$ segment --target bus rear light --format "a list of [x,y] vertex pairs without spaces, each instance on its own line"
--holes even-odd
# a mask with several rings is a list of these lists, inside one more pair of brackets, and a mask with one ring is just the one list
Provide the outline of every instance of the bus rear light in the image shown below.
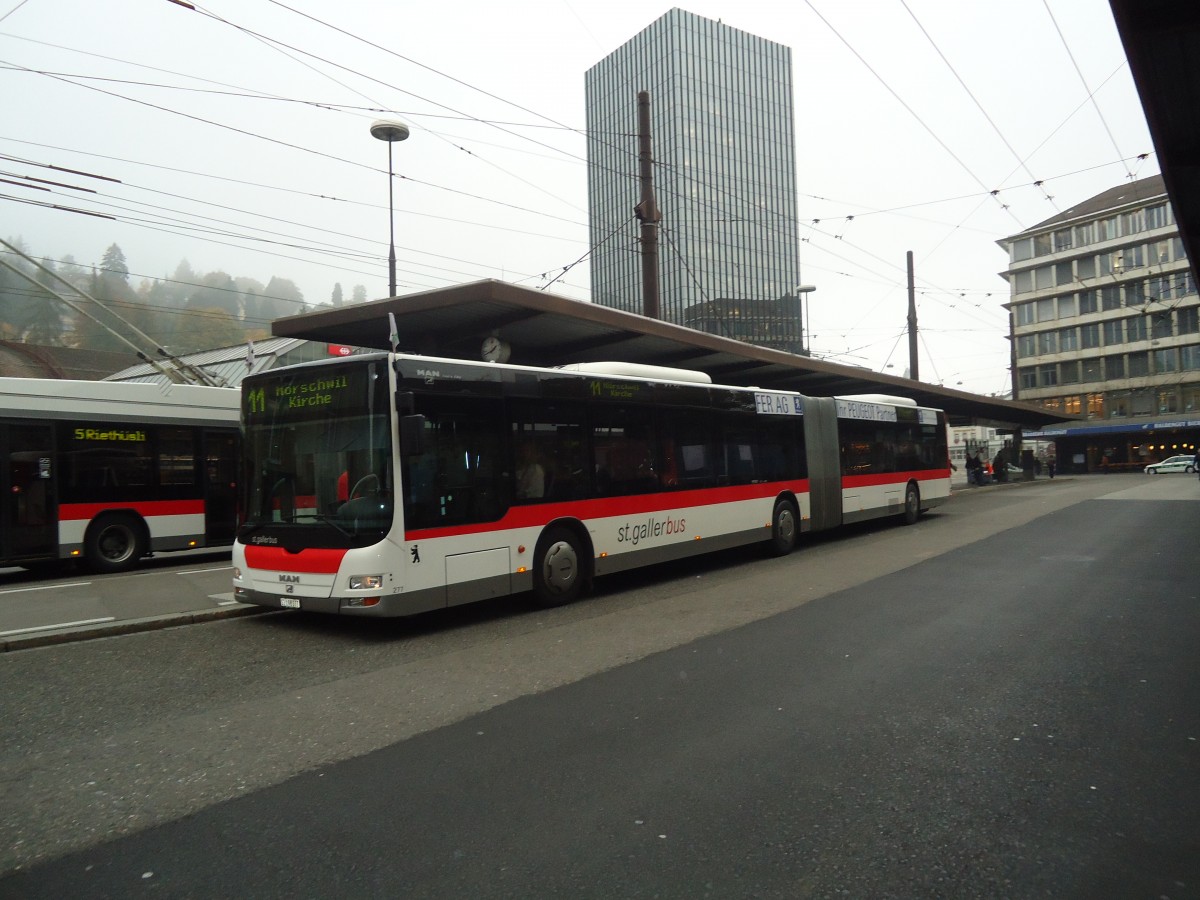
[[189,542],[188,540],[188,547],[190,548],[194,548],[198,546],[198,541],[194,540],[190,540]]
[[70,550],[70,557],[77,557],[81,555],[81,550],[77,549]]
[[233,580],[241,580],[242,575],[240,567],[234,565],[233,570]]
[[606,551],[602,551],[599,555],[600,558],[604,558],[607,557],[608,553]]
[[696,541],[698,541],[702,539],[700,535],[695,535],[693,539]]
[[358,575],[354,576],[350,576],[349,583],[350,590],[364,590],[368,589],[377,590],[382,588],[383,584],[383,575]]
[[526,547],[523,545],[518,545],[517,550],[518,554],[522,554],[526,551]]
[[351,608],[361,608],[372,607],[378,605],[380,601],[380,597],[367,597],[363,598],[348,598],[345,602],[346,607]]
[[527,571],[527,567],[523,566],[519,566],[516,571],[517,574],[522,574],[526,572]]

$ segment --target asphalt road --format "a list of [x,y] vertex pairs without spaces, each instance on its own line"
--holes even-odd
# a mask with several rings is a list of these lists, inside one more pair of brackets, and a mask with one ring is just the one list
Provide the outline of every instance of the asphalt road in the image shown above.
[[963,494],[913,528],[874,527],[811,543],[787,560],[761,560],[744,551],[602,581],[600,596],[561,610],[527,613],[519,598],[380,626],[299,615],[275,614],[2,655],[0,897],[232,896],[593,897],[1200,897],[1200,597],[1193,554],[1200,523],[1200,484],[1176,479],[1085,478]]

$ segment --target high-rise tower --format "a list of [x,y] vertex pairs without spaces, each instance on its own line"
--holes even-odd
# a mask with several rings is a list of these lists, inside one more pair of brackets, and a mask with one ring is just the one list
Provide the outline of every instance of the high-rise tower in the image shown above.
[[585,76],[587,117],[592,299],[598,304],[640,313],[643,307],[639,228],[633,209],[639,201],[637,126],[637,94],[644,89],[650,93],[655,192],[662,215],[659,240],[661,319],[758,344],[799,352],[803,343],[798,288],[799,270],[791,52],[788,47],[675,8],[590,69]]

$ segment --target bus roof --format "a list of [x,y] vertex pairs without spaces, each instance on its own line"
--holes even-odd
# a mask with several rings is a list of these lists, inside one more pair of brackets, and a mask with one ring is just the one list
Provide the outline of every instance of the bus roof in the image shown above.
[[0,377],[0,415],[7,417],[50,419],[125,420],[149,423],[183,421],[196,424],[237,425],[240,413],[240,392],[236,389],[199,386]]

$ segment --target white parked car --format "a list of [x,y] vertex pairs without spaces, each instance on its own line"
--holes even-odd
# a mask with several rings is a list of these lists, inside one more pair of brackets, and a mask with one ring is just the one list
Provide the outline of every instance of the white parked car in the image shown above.
[[1195,457],[1191,455],[1175,455],[1159,462],[1147,465],[1144,470],[1146,474],[1152,474],[1176,472],[1192,473],[1196,472],[1195,463]]

